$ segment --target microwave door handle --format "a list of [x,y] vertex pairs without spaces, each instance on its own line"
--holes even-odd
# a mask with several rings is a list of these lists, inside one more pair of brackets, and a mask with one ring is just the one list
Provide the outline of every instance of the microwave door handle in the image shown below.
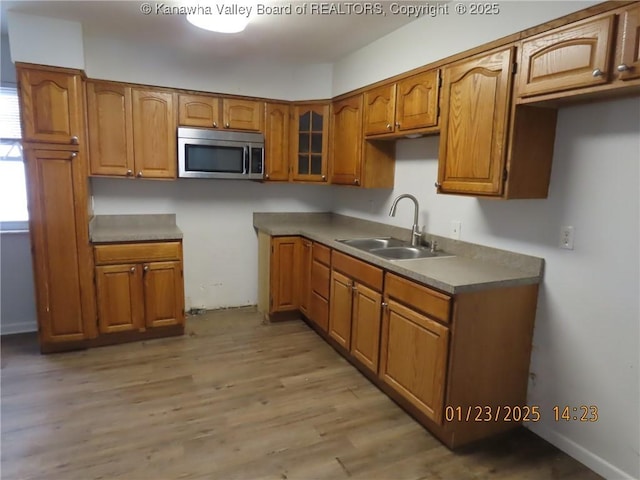
[[249,159],[250,151],[249,146],[244,146],[243,149],[243,174],[248,174],[249,172]]

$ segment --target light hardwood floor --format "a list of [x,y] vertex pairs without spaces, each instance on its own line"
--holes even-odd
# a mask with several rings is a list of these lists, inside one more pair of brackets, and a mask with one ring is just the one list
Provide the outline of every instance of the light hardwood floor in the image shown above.
[[353,368],[300,320],[264,326],[255,310],[251,308],[214,312],[188,319],[186,336],[44,356],[38,353],[34,334],[2,337],[2,479],[86,480],[91,479],[347,479],[595,479],[601,477],[524,429],[455,453],[448,450]]

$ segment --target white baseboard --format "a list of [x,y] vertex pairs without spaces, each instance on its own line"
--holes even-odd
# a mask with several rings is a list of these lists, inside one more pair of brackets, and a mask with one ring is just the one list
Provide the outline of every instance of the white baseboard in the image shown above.
[[27,321],[15,322],[2,322],[0,325],[0,335],[5,335],[12,334],[33,332],[37,332],[37,321],[33,320],[25,320]]
[[566,437],[542,425],[530,423],[525,426],[533,432],[567,454],[574,458],[595,472],[609,480],[637,480],[635,477],[611,464],[602,458]]

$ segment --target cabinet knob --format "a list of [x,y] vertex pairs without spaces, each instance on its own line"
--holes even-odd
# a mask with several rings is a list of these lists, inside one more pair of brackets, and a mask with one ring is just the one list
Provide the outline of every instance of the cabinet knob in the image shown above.
[[604,72],[598,68],[597,68],[593,70],[592,75],[594,77],[600,77],[604,76]]
[[224,126],[226,127],[224,128],[230,128],[230,123],[228,122],[226,122]]
[[390,124],[387,124],[387,128],[390,132],[393,128],[394,127]]
[[143,175],[142,171],[139,171],[136,176],[139,178],[141,178]]
[[388,307],[388,303],[386,302],[382,302],[381,305],[382,308],[386,308]]
[[355,185],[359,185],[359,179],[355,178],[353,181],[354,186]]
[[213,124],[213,128],[218,128],[218,126],[217,122],[214,121]]
[[78,143],[79,145],[79,140],[78,136],[72,136],[70,140],[71,144],[77,145]]
[[322,175],[321,177],[322,181],[326,181],[326,175]]
[[436,189],[439,189],[441,186],[442,185],[437,182],[435,182],[434,185]]
[[354,292],[358,291],[357,290],[357,286],[354,284],[351,285],[351,290]]
[[77,152],[73,152],[70,154],[70,158],[72,159],[75,159],[77,156]]
[[128,169],[126,173],[127,176],[131,176],[133,175],[133,171],[130,169]]
[[148,265],[144,265],[143,269],[145,273],[149,271],[149,267]]
[[270,177],[268,173],[266,174],[265,175],[265,179],[267,179],[267,181]]
[[625,64],[621,64],[617,66],[617,71],[623,73],[621,72],[625,72],[631,70],[631,68],[627,65]]
[[134,274],[136,270],[135,266],[132,266],[130,269],[130,273],[133,274]]
[[395,122],[395,126],[399,128],[401,126],[400,122]]

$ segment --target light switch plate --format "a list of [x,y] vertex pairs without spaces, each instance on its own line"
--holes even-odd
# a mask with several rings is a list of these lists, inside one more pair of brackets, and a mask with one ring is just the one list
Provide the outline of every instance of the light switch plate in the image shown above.
[[565,249],[574,250],[574,226],[564,226],[561,228],[560,247]]
[[461,222],[459,221],[451,221],[450,230],[450,238],[458,240],[460,239],[461,227]]

